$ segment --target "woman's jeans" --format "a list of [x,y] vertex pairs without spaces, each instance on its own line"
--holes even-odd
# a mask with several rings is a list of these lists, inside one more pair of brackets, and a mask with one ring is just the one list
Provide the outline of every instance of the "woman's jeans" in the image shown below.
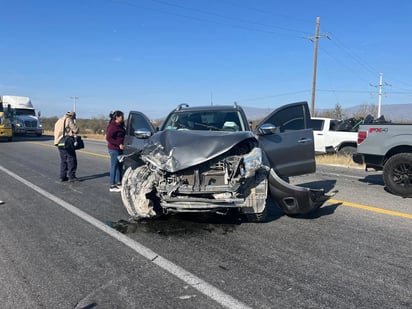
[[110,169],[110,185],[121,183],[122,175],[123,164],[118,161],[118,156],[123,154],[123,150],[115,150],[109,149],[110,161],[111,166]]

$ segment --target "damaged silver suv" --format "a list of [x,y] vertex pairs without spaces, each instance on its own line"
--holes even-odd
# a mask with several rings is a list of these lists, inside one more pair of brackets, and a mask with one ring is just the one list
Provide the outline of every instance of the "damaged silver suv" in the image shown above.
[[252,131],[242,108],[236,105],[230,106],[214,106],[190,107],[185,104],[181,104],[167,116],[159,129],[154,129],[147,117],[139,112],[130,112],[127,123],[127,128],[125,156],[127,168],[124,173],[121,193],[123,203],[130,215],[135,218],[151,217],[174,212],[208,212],[225,213],[234,207],[254,221],[262,221],[266,219],[268,199],[271,198],[287,215],[306,214],[320,207],[327,198],[324,191],[295,186],[288,183],[288,177],[315,172],[313,133],[309,128],[310,118],[307,102],[287,104],[277,109],[269,115]]

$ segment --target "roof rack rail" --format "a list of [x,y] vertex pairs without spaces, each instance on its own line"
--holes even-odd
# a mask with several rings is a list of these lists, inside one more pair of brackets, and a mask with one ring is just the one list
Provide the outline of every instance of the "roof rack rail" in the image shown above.
[[179,104],[177,108],[176,109],[176,110],[180,110],[184,107],[186,107],[186,108],[190,106],[186,103],[182,103],[180,104]]

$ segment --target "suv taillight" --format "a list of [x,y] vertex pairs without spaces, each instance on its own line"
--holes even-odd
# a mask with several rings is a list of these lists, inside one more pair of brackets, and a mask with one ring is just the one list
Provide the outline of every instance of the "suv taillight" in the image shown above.
[[367,131],[358,131],[358,135],[357,142],[358,145],[362,143],[367,137]]

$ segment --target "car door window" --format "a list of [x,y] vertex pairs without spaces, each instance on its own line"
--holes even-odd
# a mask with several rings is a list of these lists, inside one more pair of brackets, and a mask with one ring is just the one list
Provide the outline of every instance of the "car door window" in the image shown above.
[[131,135],[132,136],[134,135],[134,131],[141,129],[146,129],[152,132],[153,132],[153,127],[150,123],[148,119],[142,114],[138,113],[131,113],[129,119],[128,118],[127,131],[127,135]]
[[137,138],[134,134],[135,131],[143,129],[150,131],[153,134],[155,130],[149,119],[145,115],[140,112],[132,111],[129,115],[127,122],[125,141],[125,154],[127,155],[136,151],[142,149],[146,141],[146,139]]
[[258,126],[262,124],[269,123],[276,127],[276,132],[272,134],[264,134],[259,136],[259,142],[261,147],[267,155],[271,167],[277,171],[279,175],[286,176],[294,176],[314,172],[316,167],[314,156],[314,150],[313,133],[312,129],[308,129],[310,122],[310,116],[308,106],[306,102],[300,102],[287,105],[276,110],[263,120]]
[[280,133],[291,131],[306,129],[305,116],[305,111],[301,105],[292,105],[278,111],[270,116],[265,122],[270,123],[274,125],[278,128]]

